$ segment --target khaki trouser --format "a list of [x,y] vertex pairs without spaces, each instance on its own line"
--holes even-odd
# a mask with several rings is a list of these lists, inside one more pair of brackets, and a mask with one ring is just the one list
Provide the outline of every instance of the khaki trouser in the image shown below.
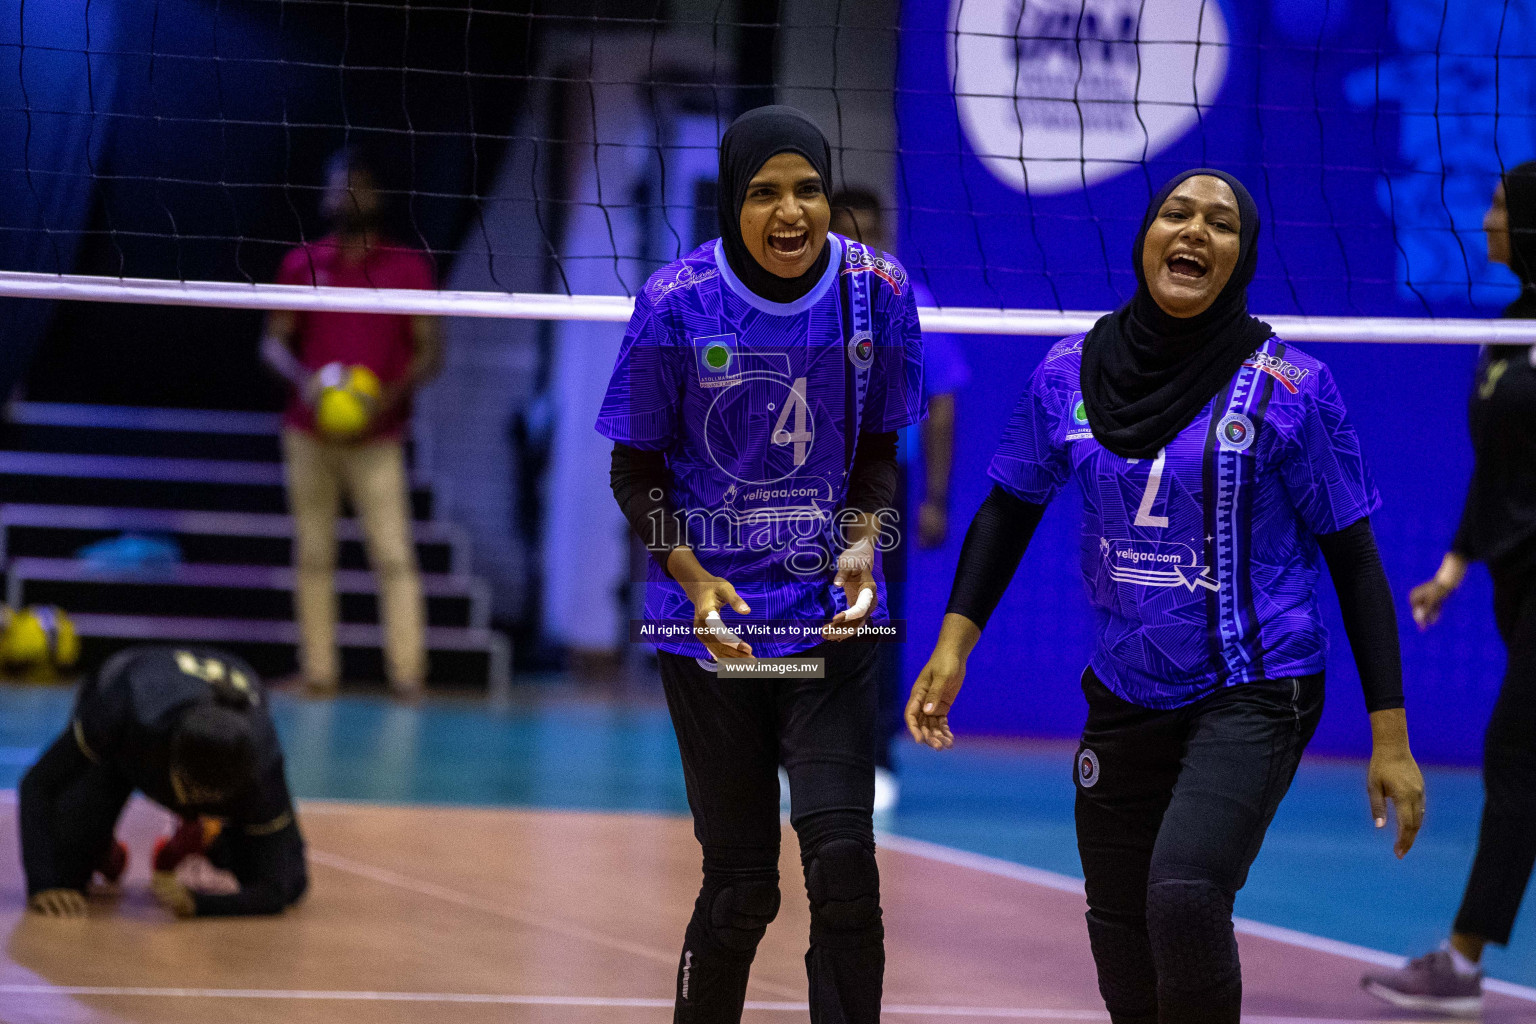
[[386,669],[392,686],[414,688],[424,683],[426,672],[423,599],[415,555],[403,444],[395,440],[353,445],[330,443],[290,427],[282,433],[289,504],[295,529],[296,612],[300,633],[300,669],[307,683],[333,686],[340,676],[336,637],[338,602],[334,584],[337,549],[336,527],[343,487],[359,519],[369,562],[377,577]]

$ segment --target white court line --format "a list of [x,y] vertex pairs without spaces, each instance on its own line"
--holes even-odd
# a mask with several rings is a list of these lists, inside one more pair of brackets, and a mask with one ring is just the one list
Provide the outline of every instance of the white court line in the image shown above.
[[[572,926],[563,926],[470,897],[450,889],[313,849],[308,854],[313,862],[473,909],[674,965],[676,955]],[[879,833],[879,844],[895,851],[1067,893],[1083,895],[1082,879],[890,833]],[[1408,962],[1406,957],[1236,916],[1233,929],[1239,933],[1377,966],[1396,968]],[[1536,1003],[1536,988],[1485,977],[1484,991]],[[1251,1024],[1339,1024],[1322,1019],[1295,1018],[1254,1018]],[[319,813],[344,813],[346,801],[305,800],[304,805],[333,803]],[[794,995],[789,989],[753,979],[753,985],[779,995]],[[0,790],[0,804],[15,803],[15,790]],[[0,995],[10,990],[0,985]]]
[[[631,942],[575,925],[559,923],[540,915],[525,913],[473,897],[449,888],[310,847],[307,856],[311,862],[360,877],[444,901],[464,908],[494,915],[529,926],[638,956],[676,969],[679,953]],[[749,984],[773,995],[792,998],[798,991],[752,978]]]
[[[345,990],[233,989],[103,986],[60,986],[29,984],[0,984],[0,996],[64,996],[88,998],[167,998],[306,1001],[421,1003],[672,1010],[674,1004],[671,998],[599,997],[505,994],[439,993]],[[1107,1023],[1104,1011],[1042,1008],[904,1004],[883,1005],[882,1015]],[[1247,1016],[1244,1024],[1402,1024],[1401,1019],[1355,1018],[1311,1018],[1268,1016]],[[744,1009],[754,1011],[804,1013],[810,1008],[805,1001],[746,1001]]]
[[[1057,891],[1081,895],[1084,891],[1082,880],[1057,873],[1024,866],[1000,859],[887,833],[877,836],[879,845],[899,852],[1019,881]],[[1244,918],[1234,917],[1234,929],[1238,933],[1374,965],[1395,968],[1407,963],[1407,957]],[[1484,990],[1524,1001],[1536,1002],[1536,988],[1484,978]]]

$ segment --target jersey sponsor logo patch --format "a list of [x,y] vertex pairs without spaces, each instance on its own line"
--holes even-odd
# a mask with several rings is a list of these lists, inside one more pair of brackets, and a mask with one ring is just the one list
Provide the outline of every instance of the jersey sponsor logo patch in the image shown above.
[[864,273],[872,273],[886,281],[897,296],[901,295],[906,282],[905,272],[895,262],[873,254],[863,247],[846,246],[848,265],[841,271],[845,275]]
[[1075,775],[1078,783],[1082,788],[1092,788],[1099,781],[1101,772],[1099,759],[1096,753],[1088,748],[1084,748],[1077,754]]
[[1081,392],[1073,392],[1069,401],[1068,418],[1068,425],[1064,440],[1069,442],[1073,441],[1091,439],[1093,435],[1089,425],[1085,402]]
[[1229,413],[1219,422],[1217,431],[1221,447],[1226,450],[1245,451],[1253,444],[1256,434],[1252,421],[1246,416],[1240,413]]
[[691,265],[685,264],[673,279],[658,281],[650,288],[653,298],[658,299],[674,291],[690,288],[718,277],[718,269],[711,268],[696,272]]
[[1268,374],[1281,383],[1291,395],[1298,393],[1298,387],[1310,371],[1299,367],[1279,357],[1262,352],[1253,354],[1243,365],[1256,368]]
[[872,365],[874,358],[874,343],[871,333],[867,331],[857,331],[849,340],[847,346],[848,356],[851,362],[860,369],[867,369]]
[[706,388],[728,387],[741,383],[741,369],[738,351],[738,339],[734,333],[692,339],[700,386]]
[[1161,588],[1184,587],[1192,592],[1198,587],[1211,591],[1219,591],[1220,583],[1211,576],[1211,566],[1200,564],[1197,553],[1188,545],[1172,542],[1129,540],[1113,540],[1101,538],[1100,551],[1111,579],[1118,583],[1144,587]]

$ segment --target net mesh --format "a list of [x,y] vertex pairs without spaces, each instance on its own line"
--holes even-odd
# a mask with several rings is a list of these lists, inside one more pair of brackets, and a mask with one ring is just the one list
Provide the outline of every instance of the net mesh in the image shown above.
[[[833,138],[839,183],[872,189],[885,211],[890,242],[937,306],[1038,312],[1112,309],[1135,287],[1126,249],[1149,195],[1170,172],[1196,164],[1220,165],[1249,183],[1264,216],[1261,268],[1250,305],[1277,315],[1452,318],[1487,315],[1514,296],[1515,277],[1488,260],[1480,223],[1500,174],[1536,152],[1536,3],[1510,0],[1459,9],[1446,0],[1403,0],[1379,7],[1329,0],[1239,6],[1201,0],[920,0],[905,3],[785,2],[392,3],[351,0],[153,0],[79,7],[29,0],[0,32],[4,131],[0,247],[3,295],[61,295],[60,285],[20,274],[71,275],[70,297],[133,300],[133,286],[88,278],[267,285],[287,251],[325,235],[326,162],[346,146],[378,167],[388,236],[430,255],[443,293],[628,297],[652,270],[714,235],[714,144],[740,110],[775,99],[805,107]],[[466,314],[622,318],[626,308],[609,303],[493,302],[468,296]],[[947,328],[1051,333],[1076,322],[1019,316],[930,322]],[[158,301],[261,306],[287,300],[203,286],[175,297],[138,288]],[[419,311],[447,312],[440,301],[395,296]]]

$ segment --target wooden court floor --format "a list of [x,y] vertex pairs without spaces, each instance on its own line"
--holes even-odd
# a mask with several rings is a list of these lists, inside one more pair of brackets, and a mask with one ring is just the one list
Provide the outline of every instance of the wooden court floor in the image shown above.
[[[0,1020],[9,1024],[205,1024],[353,1024],[523,1022],[558,1024],[668,1021],[678,946],[700,875],[690,828],[684,819],[648,815],[307,803],[301,811],[313,865],[310,896],[280,919],[173,922],[147,894],[147,849],[168,819],[160,810],[135,802],[120,829],[136,856],[120,895],[96,898],[87,921],[60,922],[25,915],[12,807],[0,807],[0,932],[6,936],[0,967]],[[1057,1022],[1105,1021],[1089,958],[1080,895],[1024,869],[1000,872],[977,859],[894,838],[880,852],[888,941],[886,1019],[895,1022],[993,1020]],[[1245,1020],[1253,1024],[1314,1024],[1398,1020],[1356,989],[1362,963],[1328,952],[1243,934],[1246,985]],[[753,1024],[805,1021],[803,947],[808,921],[793,836],[786,831],[783,910],[759,950],[746,1019]],[[1486,1022],[1536,1021],[1536,1004],[1491,994]]]

